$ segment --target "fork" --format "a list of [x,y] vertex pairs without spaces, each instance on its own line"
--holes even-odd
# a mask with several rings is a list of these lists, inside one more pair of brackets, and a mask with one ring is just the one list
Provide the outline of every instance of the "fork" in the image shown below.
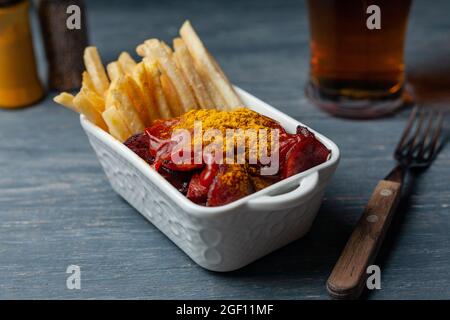
[[378,183],[363,213],[338,260],[327,282],[327,289],[332,298],[343,299],[356,299],[362,294],[367,277],[366,270],[374,261],[399,203],[404,177],[408,171],[428,168],[438,152],[438,148],[443,122],[443,112],[430,111],[415,107],[409,117],[407,124],[394,152],[394,157],[397,163],[394,169],[382,180]]

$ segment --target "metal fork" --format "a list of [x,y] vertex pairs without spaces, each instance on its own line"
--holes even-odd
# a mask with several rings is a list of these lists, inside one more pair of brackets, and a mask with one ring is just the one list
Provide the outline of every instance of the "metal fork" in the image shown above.
[[411,113],[406,126],[394,153],[394,157],[397,161],[396,167],[382,180],[377,185],[363,213],[347,243],[327,282],[327,289],[332,298],[345,299],[354,299],[360,296],[366,283],[367,274],[366,270],[374,261],[398,205],[405,174],[411,170],[428,168],[438,152],[444,116],[441,112],[415,107]]

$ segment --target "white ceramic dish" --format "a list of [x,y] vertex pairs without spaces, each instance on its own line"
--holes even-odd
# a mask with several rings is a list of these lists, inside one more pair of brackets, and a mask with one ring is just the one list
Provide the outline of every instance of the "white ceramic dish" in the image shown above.
[[[98,127],[89,122],[85,117],[81,116],[80,121],[114,190],[119,194],[168,237],[200,266],[213,271],[231,271],[242,267],[271,252],[305,235],[311,226],[320,206],[325,188],[339,161],[339,149],[332,141],[308,127],[325,146],[332,151],[328,161],[232,203],[218,207],[204,207],[191,202],[131,150]],[[297,125],[304,125],[265,103],[241,89],[235,88],[247,107],[279,121],[288,132],[295,132]]]

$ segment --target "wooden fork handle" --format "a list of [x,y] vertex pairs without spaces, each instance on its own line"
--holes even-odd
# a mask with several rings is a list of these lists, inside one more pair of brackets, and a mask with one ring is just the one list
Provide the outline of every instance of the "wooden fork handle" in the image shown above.
[[399,201],[401,190],[401,183],[385,180],[381,180],[376,187],[364,211],[331,274],[327,282],[327,289],[329,293],[333,298],[342,299],[354,299],[358,298],[364,289],[367,277],[366,268],[372,264],[377,254],[390,223],[395,212]]

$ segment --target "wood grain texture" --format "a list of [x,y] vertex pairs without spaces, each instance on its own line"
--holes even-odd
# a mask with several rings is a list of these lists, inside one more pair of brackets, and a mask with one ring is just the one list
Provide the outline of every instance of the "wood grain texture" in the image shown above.
[[[205,271],[196,265],[155,228],[112,191],[79,124],[77,115],[54,104],[50,99],[55,93],[35,107],[14,111],[0,110],[0,298],[62,298],[213,299],[328,299],[325,283],[377,181],[386,175],[394,163],[391,154],[409,112],[404,111],[389,119],[359,122],[332,118],[313,107],[304,97],[303,88],[308,76],[309,38],[305,5],[299,0],[237,1],[98,1],[87,1],[92,43],[97,44],[105,62],[113,61],[123,49],[133,53],[137,44],[150,37],[157,37],[167,41],[173,38],[184,19],[189,18],[207,45],[234,83],[333,139],[341,149],[342,161],[328,189],[321,209],[310,233],[304,238],[236,272],[221,274]],[[376,263],[382,268],[382,289],[368,295],[372,299],[450,299],[450,193],[449,184],[450,148],[445,148],[428,171],[418,177],[409,197],[401,204],[399,216],[395,219]],[[450,2],[443,0],[430,2],[414,0],[406,50],[407,70],[416,86],[426,87],[436,71],[440,80],[432,104],[447,105],[450,71],[448,38]],[[81,290],[66,290],[66,267],[71,264],[79,264],[82,276]],[[38,51],[42,63],[42,51]]]
[[365,287],[367,275],[366,271],[368,266],[372,265],[380,248],[393,217],[396,212],[400,198],[402,184],[397,182],[381,180],[375,188],[364,211],[339,258],[327,282],[327,289],[332,297],[340,299],[356,299],[360,296]]

